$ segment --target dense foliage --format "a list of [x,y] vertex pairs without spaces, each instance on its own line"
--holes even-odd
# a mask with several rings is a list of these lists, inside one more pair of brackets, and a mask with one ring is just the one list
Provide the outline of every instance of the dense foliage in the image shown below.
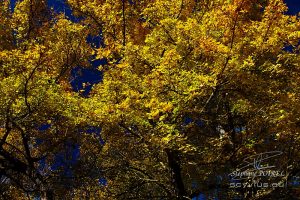
[[[190,199],[202,193],[223,199],[229,199],[238,196],[242,199],[273,199],[277,198],[290,199],[299,196],[299,188],[291,187],[258,189],[253,187],[233,189],[229,187],[230,179],[229,174],[238,168],[244,158],[264,152],[279,151],[283,153],[277,161],[277,169],[286,173],[279,181],[288,182],[300,173],[300,58],[299,54],[300,24],[299,17],[286,15],[287,8],[282,0],[118,0],[67,0],[68,4],[77,20],[72,20],[63,13],[54,12],[44,0],[19,0],[13,10],[9,0],[0,1],[0,124],[0,167],[2,199],[32,199],[38,196],[48,199]],[[76,68],[96,68],[103,73],[103,82],[93,85],[89,95],[83,95],[84,88],[92,86],[89,82],[83,83],[83,90],[75,92],[70,83],[72,71]],[[92,45],[88,38],[101,37],[101,45]],[[92,61],[99,59],[106,60],[95,67]]]

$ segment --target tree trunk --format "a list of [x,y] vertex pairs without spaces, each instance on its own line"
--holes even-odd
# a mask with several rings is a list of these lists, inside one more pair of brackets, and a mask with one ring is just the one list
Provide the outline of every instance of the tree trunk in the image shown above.
[[164,150],[166,151],[168,159],[168,165],[171,170],[172,174],[172,180],[175,186],[177,198],[179,200],[187,199],[184,197],[186,196],[186,192],[182,178],[181,174],[181,170],[179,153],[176,151],[169,149]]
[[49,190],[45,191],[43,191],[42,194],[41,200],[54,200],[54,196],[53,191]]

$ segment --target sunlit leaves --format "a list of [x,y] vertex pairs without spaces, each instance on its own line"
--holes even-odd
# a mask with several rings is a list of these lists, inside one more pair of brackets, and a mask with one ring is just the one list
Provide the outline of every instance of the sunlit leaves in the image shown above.
[[[80,192],[84,190],[94,193],[89,198],[118,199],[153,199],[156,195],[176,200],[184,192],[186,197],[205,188],[205,181],[219,174],[224,174],[247,156],[256,152],[279,149],[284,151],[286,142],[292,143],[292,148],[299,148],[299,43],[299,17],[284,15],[287,8],[282,0],[259,1],[255,0],[199,1],[185,0],[179,1],[169,0],[137,1],[67,0],[74,15],[83,18],[78,22],[72,22],[63,14],[57,15],[48,11],[45,1],[25,0],[18,2],[13,13],[9,9],[7,3],[1,3],[0,80],[1,110],[1,138],[9,132],[4,148],[18,159],[30,163],[23,142],[37,147],[29,149],[35,157],[46,156],[46,163],[50,166],[55,164],[55,155],[64,149],[69,141],[80,146],[80,156],[74,176],[85,174],[73,192],[74,198],[80,198]],[[90,67],[90,58],[107,59],[107,64],[96,67],[105,74],[102,82],[93,86],[90,97],[84,98],[72,91],[69,72],[75,67]],[[99,47],[88,44],[87,37],[96,35],[104,39]],[[296,153],[290,153],[283,161],[295,163],[299,160]],[[85,132],[88,126],[101,127],[101,133],[91,134]],[[98,175],[107,179],[107,187],[97,185]],[[46,123],[48,128],[42,132],[38,127]],[[183,189],[179,187],[178,177],[182,178]],[[48,173],[57,173],[53,169],[44,169]],[[195,179],[198,184],[195,188],[191,186]],[[54,187],[52,178],[47,186]],[[15,154],[18,150],[26,156]],[[34,139],[42,139],[40,145]],[[57,196],[65,192],[58,191]],[[24,140],[22,134],[29,138]],[[32,165],[37,168],[38,163]]]
[[[184,154],[188,154],[199,148],[203,150],[201,159],[206,159],[210,162],[221,162],[222,158],[216,159],[211,157],[207,146],[214,148],[215,153],[231,152],[235,145],[240,145],[241,151],[238,155],[242,156],[250,152],[255,152],[257,146],[264,140],[254,139],[260,132],[262,137],[270,132],[263,132],[265,126],[272,131],[283,131],[283,124],[288,122],[296,112],[288,108],[288,102],[295,102],[294,92],[299,89],[292,83],[296,81],[294,75],[298,74],[298,70],[293,72],[297,63],[294,59],[297,55],[283,51],[284,47],[288,45],[296,46],[298,39],[299,20],[292,16],[283,15],[287,8],[282,1],[275,0],[266,2],[250,1],[213,1],[209,3],[204,1],[197,5],[189,1],[154,1],[147,4],[143,2],[136,2],[137,10],[141,9],[142,25],[146,30],[144,41],[131,40],[132,32],[140,23],[133,24],[126,19],[138,17],[134,14],[129,17],[127,12],[132,10],[133,6],[126,4],[125,26],[119,14],[107,24],[107,18],[95,14],[104,24],[105,30],[115,34],[106,34],[107,47],[98,49],[98,57],[107,57],[111,62],[105,73],[103,83],[95,88],[93,98],[99,107],[95,110],[95,118],[107,126],[107,131],[102,133],[115,140],[123,134],[128,134],[136,137],[137,141],[144,141],[144,150],[151,149],[152,145],[164,151],[164,146]],[[183,128],[182,119],[187,114],[202,120],[198,126],[190,124]],[[237,135],[235,140],[232,135],[236,133],[236,126],[247,127],[247,131],[242,129],[243,136]],[[102,7],[110,6],[113,14],[121,12],[121,5],[114,7],[107,2]],[[217,134],[216,128],[224,126],[224,130],[211,139],[204,136]],[[123,149],[124,142],[118,140],[114,147]],[[122,43],[123,27],[126,31],[126,44]],[[114,23],[117,25],[105,27],[109,23]],[[283,135],[289,135],[286,129]],[[202,11],[196,11],[200,6]],[[273,126],[276,122],[277,128]]]

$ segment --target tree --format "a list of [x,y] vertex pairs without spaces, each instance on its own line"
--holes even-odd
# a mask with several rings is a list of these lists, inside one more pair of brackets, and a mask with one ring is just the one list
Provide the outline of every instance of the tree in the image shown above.
[[[23,194],[33,195],[43,193],[53,196],[51,192],[59,186],[63,188],[69,184],[62,180],[60,169],[55,171],[50,168],[56,161],[57,152],[65,151],[67,143],[79,144],[86,136],[80,135],[78,130],[85,126],[80,111],[82,98],[71,90],[68,73],[77,65],[89,67],[88,59],[92,52],[91,47],[87,44],[86,39],[88,32],[86,27],[80,24],[73,23],[62,15],[53,16],[45,1],[29,0],[18,1],[13,13],[9,6],[9,1],[1,2],[1,44],[0,48],[1,78],[1,127],[0,131],[1,139],[0,147],[1,179],[6,180],[1,186],[11,188],[11,190],[5,190],[2,194],[4,199],[22,199]],[[8,193],[21,190],[23,193],[13,194]]]
[[[13,12],[9,10],[7,2],[2,4],[3,40],[1,44],[2,90],[1,100],[2,104],[1,119],[3,126],[1,133],[1,164],[2,176],[10,179],[9,184],[16,189],[9,190],[17,193],[19,188],[36,192],[47,192],[58,198],[71,198],[102,199],[190,199],[202,193],[210,194],[217,188],[222,188],[223,199],[229,199],[238,194],[245,199],[270,198],[277,192],[286,199],[292,198],[294,190],[290,188],[270,188],[259,190],[254,187],[235,190],[229,187],[229,174],[241,164],[244,158],[264,152],[279,151],[284,153],[278,161],[279,170],[286,172],[286,176],[277,181],[288,181],[299,173],[299,93],[299,56],[300,22],[298,17],[285,15],[287,8],[282,0],[233,0],[225,1],[189,0],[117,1],[67,0],[75,16],[82,17],[80,22],[72,22],[63,15],[52,13],[43,1],[25,0],[19,2]],[[94,55],[99,59],[106,59],[108,64],[98,67],[104,74],[103,82],[94,86],[88,99],[72,92],[68,80],[69,71],[76,66],[89,66],[88,60]],[[38,169],[44,157],[48,166],[56,163],[55,156],[70,144],[80,146],[80,156],[72,171],[72,178],[70,182],[57,170],[51,170],[41,173]],[[86,42],[87,35],[100,35],[105,43],[99,48],[93,47]],[[90,126],[101,127],[101,143],[98,136],[85,133]],[[108,183],[100,185],[96,182],[102,176]],[[47,123],[49,127],[43,132],[37,127]],[[37,139],[44,142],[33,147]]]

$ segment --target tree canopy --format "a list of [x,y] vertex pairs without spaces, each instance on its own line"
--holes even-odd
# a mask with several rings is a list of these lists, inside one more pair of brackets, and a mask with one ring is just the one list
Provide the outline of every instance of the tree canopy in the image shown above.
[[[47,200],[58,199],[193,199],[203,194],[224,199],[231,199],[237,196],[242,199],[291,199],[300,194],[299,189],[289,184],[294,177],[300,176],[300,42],[300,17],[285,14],[288,8],[282,0],[118,0],[66,0],[75,20],[61,12],[57,12],[44,0],[19,0],[13,9],[9,0],[0,1],[0,123],[0,174],[2,199],[32,199],[39,196]],[[285,187],[257,188],[253,186],[244,188],[230,188],[230,174],[238,168],[245,158],[267,152],[282,152],[276,160],[276,169],[286,174],[275,181],[286,183]],[[103,80],[96,84],[91,79],[84,82],[79,91],[75,91],[70,82],[76,78],[72,72],[78,67],[85,69],[95,69],[103,74]],[[99,37],[99,45],[93,45],[90,38]],[[88,87],[90,91],[87,95],[82,94]],[[243,179],[243,184],[251,179]]]

